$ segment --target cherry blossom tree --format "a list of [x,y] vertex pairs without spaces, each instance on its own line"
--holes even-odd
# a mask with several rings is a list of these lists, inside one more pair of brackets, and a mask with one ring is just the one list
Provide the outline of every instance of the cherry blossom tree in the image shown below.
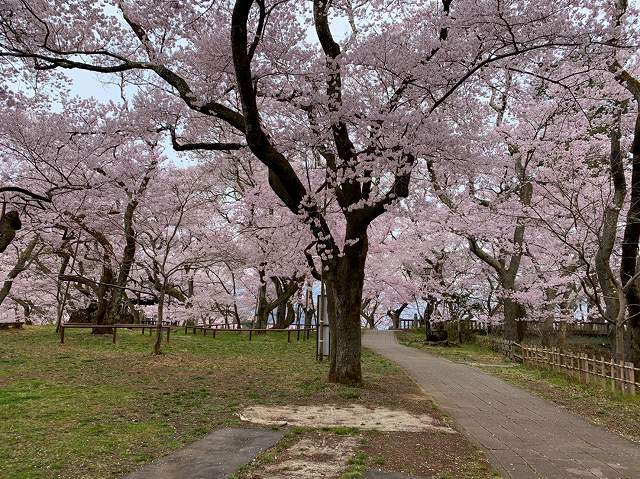
[[[509,91],[506,79],[501,86],[491,83],[506,70],[521,70],[534,75],[584,50],[609,50],[623,42],[596,13],[609,2],[513,2],[446,0],[436,3],[384,1],[349,2],[317,0],[307,3],[281,1],[187,2],[117,1],[101,3],[73,0],[62,10],[55,1],[8,0],[0,9],[0,55],[3,71],[29,82],[49,82],[52,88],[64,83],[64,72],[73,68],[112,76],[125,85],[136,86],[135,105],[141,121],[149,131],[165,134],[175,149],[197,155],[206,152],[218,158],[238,158],[238,170],[249,153],[261,163],[249,176],[266,178],[272,191],[261,198],[287,209],[297,222],[306,226],[310,240],[303,249],[310,268],[326,284],[332,336],[330,380],[357,385],[361,380],[360,319],[371,225],[389,216],[384,213],[409,198],[412,175],[432,168],[440,178],[455,166],[453,151],[477,151],[479,130],[489,126],[487,108],[498,105],[492,116],[506,115],[502,100]],[[538,138],[521,133],[511,143],[496,133],[490,147],[514,166],[516,179],[501,214],[516,218],[510,245],[492,254],[484,241],[469,239],[470,250],[493,268],[502,283],[504,308],[509,332],[524,313],[516,285],[524,261],[525,210],[531,202],[531,173],[523,167],[529,157],[528,141]],[[497,94],[482,106],[478,98],[489,94],[493,85]],[[473,195],[465,200],[465,207],[483,207]],[[350,25],[348,32],[336,33],[339,22]],[[465,185],[458,174],[453,192]],[[492,121],[494,130],[507,120]],[[102,241],[103,256],[112,256]],[[478,116],[469,109],[480,106]]]

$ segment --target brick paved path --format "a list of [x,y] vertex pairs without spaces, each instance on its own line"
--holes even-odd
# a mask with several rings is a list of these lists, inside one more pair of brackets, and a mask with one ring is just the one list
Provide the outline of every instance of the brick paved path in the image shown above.
[[367,332],[363,337],[363,345],[401,365],[441,407],[453,417],[466,435],[484,447],[491,463],[506,478],[520,479],[539,478],[557,479],[590,478],[608,479],[619,478],[640,479],[640,446],[599,428],[553,404],[472,367],[452,362],[397,343],[393,332]]

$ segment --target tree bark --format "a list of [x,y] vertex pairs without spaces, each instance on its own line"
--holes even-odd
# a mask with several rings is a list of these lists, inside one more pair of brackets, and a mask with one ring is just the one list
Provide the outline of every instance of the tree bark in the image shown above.
[[117,277],[115,283],[116,287],[112,288],[108,314],[110,323],[116,323],[121,319],[123,306],[126,295],[124,288],[127,284],[132,266],[134,262],[136,250],[136,243],[135,232],[133,224],[134,218],[134,213],[138,203],[137,201],[129,201],[125,211],[123,225],[124,225],[125,245],[123,250]]
[[376,299],[374,302],[372,298],[368,298],[363,301],[362,308],[361,316],[366,320],[368,328],[371,329],[376,329],[375,318],[376,312],[379,305]]
[[[341,253],[321,208],[309,193],[286,157],[274,144],[271,137],[263,128],[251,66],[252,58],[268,14],[262,2],[256,2],[259,8],[258,31],[250,47],[248,39],[248,26],[253,0],[236,0],[232,13],[231,44],[236,82],[244,119],[243,131],[249,149],[269,170],[269,184],[281,201],[295,214],[303,216],[316,240],[316,249],[323,262],[323,277],[328,287],[328,310],[331,316],[333,352],[329,377],[332,381],[348,384],[357,384],[361,381],[360,357],[360,314],[365,257],[368,246],[366,232],[368,225],[398,199],[407,197],[412,167],[416,158],[410,153],[402,153],[402,165],[394,174],[393,182],[383,197],[374,201],[370,200],[374,180],[365,173],[363,181],[343,180],[333,187],[337,201],[346,220],[346,245]],[[329,25],[329,3],[318,0],[313,1],[314,26],[326,58],[326,74],[325,81],[329,112],[339,118],[342,105],[342,83],[339,63],[340,47],[333,39]],[[326,159],[328,175],[351,172],[359,162],[358,153],[349,136],[348,124],[337,118],[330,126],[335,149],[321,146],[316,149]]]
[[21,229],[22,225],[17,211],[9,211],[0,215],[0,253],[3,253],[15,237],[17,231]]
[[327,301],[331,332],[330,345],[330,365],[329,380],[350,385],[357,385],[361,383],[362,376],[361,369],[361,336],[360,319],[366,258],[368,250],[368,236],[365,230],[361,232],[347,224],[347,238],[358,239],[354,243],[346,244],[344,255],[335,261],[335,269],[331,269],[323,278],[327,287]]
[[[109,263],[109,258],[105,255],[100,282],[97,289],[97,299],[96,324],[99,325],[109,324],[106,322],[110,319],[108,315],[108,307],[110,303],[110,293],[113,289],[108,285],[112,284],[114,275]],[[92,330],[92,334],[111,334],[113,330],[105,328],[97,328]]]
[[272,311],[276,308],[278,313],[274,324],[274,328],[285,327],[287,319],[287,305],[290,299],[298,289],[300,284],[300,279],[294,277],[290,279],[276,278],[271,278],[276,286],[276,297],[273,301],[269,301],[267,294],[267,284],[263,281],[259,290],[258,299],[258,304],[255,327],[258,329],[263,329],[267,327],[268,323],[268,318]]
[[523,305],[509,297],[503,298],[504,318],[504,338],[511,341],[521,342],[524,338],[526,331],[526,311]]
[[19,253],[16,263],[13,268],[9,271],[3,284],[0,290],[0,306],[2,304],[10,292],[14,281],[20,273],[26,270],[33,257],[34,251],[40,239],[39,235],[35,235],[28,243],[24,250]]
[[620,308],[618,291],[619,287],[612,270],[610,260],[616,240],[619,217],[625,201],[627,190],[621,146],[620,118],[618,113],[618,117],[610,136],[609,175],[614,190],[613,201],[606,207],[601,221],[602,225],[599,236],[598,246],[595,257],[596,274],[604,302],[605,319],[615,325]]
[[630,355],[629,359],[636,364],[640,364],[640,289],[635,278],[637,265],[638,245],[640,238],[640,107],[636,119],[632,149],[632,170],[630,202],[623,237],[620,275],[622,286],[632,282],[626,290],[626,296],[629,328],[631,334]]
[[135,213],[139,204],[140,198],[145,192],[158,164],[157,160],[153,160],[147,167],[138,187],[134,193],[127,192],[129,199],[123,217],[123,225],[125,240],[125,246],[123,250],[117,277],[116,276],[115,288],[112,288],[108,314],[110,318],[110,323],[118,322],[121,318],[123,310],[123,305],[127,298],[125,290],[135,258],[137,244],[136,243],[136,232],[134,227]]
[[156,332],[153,353],[155,355],[161,355],[162,330],[162,326],[164,310],[165,295],[164,286],[159,293],[157,315]]
[[408,305],[408,303],[403,303],[400,307],[394,310],[391,310],[387,311],[387,315],[392,321],[392,325],[393,329],[400,329],[400,323],[401,315],[404,310]]

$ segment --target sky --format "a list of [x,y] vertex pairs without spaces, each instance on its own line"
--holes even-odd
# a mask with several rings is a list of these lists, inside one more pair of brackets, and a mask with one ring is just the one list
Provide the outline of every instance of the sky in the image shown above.
[[[76,96],[83,99],[92,99],[101,103],[107,103],[111,101],[117,102],[121,102],[121,94],[119,86],[115,83],[116,77],[112,75],[107,75],[79,70],[69,70],[64,72],[67,77],[71,80],[70,90],[72,95]],[[350,32],[350,27],[347,19],[343,17],[332,19],[332,30],[337,40],[340,41],[347,37]],[[168,139],[164,144],[164,150],[169,160],[178,165],[185,163],[184,156],[178,155],[173,149]],[[318,42],[314,29],[310,28],[308,32],[308,39],[314,42]],[[133,92],[128,92],[129,97]],[[120,12],[113,12],[117,14]]]

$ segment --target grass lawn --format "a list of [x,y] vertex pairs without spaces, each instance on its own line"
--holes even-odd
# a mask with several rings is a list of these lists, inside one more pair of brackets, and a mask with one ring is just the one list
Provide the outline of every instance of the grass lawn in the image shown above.
[[427,346],[422,344],[423,332],[397,332],[399,341],[406,345],[422,349],[454,361],[472,365],[532,392],[586,418],[593,423],[600,425],[633,441],[640,443],[640,395],[632,396],[610,391],[605,385],[594,384],[586,385],[567,375],[549,369],[528,364],[513,363],[500,354],[474,343],[452,346]]
[[[67,330],[62,346],[51,327],[27,327],[22,330],[0,331],[0,478],[5,479],[52,478],[115,478],[173,450],[200,438],[214,428],[241,424],[236,414],[244,407],[253,405],[316,404],[358,404],[417,409],[439,415],[434,405],[408,399],[419,394],[417,387],[399,368],[381,357],[365,352],[363,359],[365,382],[361,389],[326,383],[327,364],[315,362],[313,340],[287,343],[285,334],[272,334],[255,337],[250,343],[247,336],[234,333],[219,334],[217,338],[188,335],[179,332],[172,334],[170,346],[163,344],[165,354],[157,357],[150,354],[153,339],[136,331],[118,330],[118,344],[111,344],[111,337],[90,335],[87,330]],[[450,454],[451,458],[430,464],[442,477],[481,478],[492,477],[479,452],[458,435],[455,444],[438,443],[435,447]],[[392,437],[389,450],[371,458],[376,464],[393,463],[403,445],[400,437]],[[363,433],[362,448],[377,451],[377,440]],[[418,470],[407,461],[407,471]],[[425,462],[424,458],[416,456],[414,462]]]

